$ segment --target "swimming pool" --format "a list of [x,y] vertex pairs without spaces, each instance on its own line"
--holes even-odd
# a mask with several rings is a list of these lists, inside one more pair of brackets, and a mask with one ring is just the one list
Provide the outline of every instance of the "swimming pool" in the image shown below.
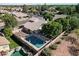
[[28,41],[32,44],[36,46],[38,48],[40,48],[45,42],[43,39],[35,36],[30,36],[27,38],[27,42]]

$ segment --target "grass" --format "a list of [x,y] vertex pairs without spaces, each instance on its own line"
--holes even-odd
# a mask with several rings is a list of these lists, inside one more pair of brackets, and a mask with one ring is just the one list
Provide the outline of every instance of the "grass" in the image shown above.
[[11,37],[5,37],[9,40],[10,44],[11,45],[9,45],[11,49],[15,48],[19,46]]

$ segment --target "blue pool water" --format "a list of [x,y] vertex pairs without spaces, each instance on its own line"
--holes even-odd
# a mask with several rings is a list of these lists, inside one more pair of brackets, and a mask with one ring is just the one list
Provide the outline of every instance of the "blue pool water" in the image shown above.
[[38,49],[39,48],[46,42],[40,38],[33,36],[31,36],[27,38],[27,42],[28,40],[31,44],[35,45]]

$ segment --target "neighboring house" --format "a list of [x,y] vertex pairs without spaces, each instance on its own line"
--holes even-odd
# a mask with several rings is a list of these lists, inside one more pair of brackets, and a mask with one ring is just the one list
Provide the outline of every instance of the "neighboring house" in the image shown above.
[[4,28],[5,24],[0,18],[0,30]]
[[11,12],[8,12],[10,11],[0,9],[0,14],[4,14],[3,15],[6,13],[11,14]]
[[19,12],[14,11],[14,12],[11,13],[17,17],[25,17],[29,16],[25,13]]
[[28,20],[29,16],[28,17],[27,13],[25,13],[13,11],[13,12],[10,13],[13,14],[18,22],[18,23],[22,24],[26,22]]
[[6,37],[0,36],[0,56],[2,53],[3,52],[7,53],[10,49],[9,46],[10,42],[5,38]]
[[11,14],[9,11],[0,9],[0,13],[2,14],[7,13]]
[[22,8],[20,7],[15,7],[11,8],[11,11],[16,11],[21,12],[22,10]]
[[25,13],[14,11],[9,12],[11,11],[9,11],[0,9],[0,13],[3,14],[7,13],[10,14],[14,15],[16,19],[18,22],[18,23],[22,23],[22,24],[26,22],[28,20],[29,16],[28,17],[27,13]]
[[56,14],[53,18],[53,20],[55,20],[59,18],[66,18],[68,16],[66,15],[60,14],[62,15],[60,15]]
[[0,9],[0,13],[3,14],[7,12],[8,11]]

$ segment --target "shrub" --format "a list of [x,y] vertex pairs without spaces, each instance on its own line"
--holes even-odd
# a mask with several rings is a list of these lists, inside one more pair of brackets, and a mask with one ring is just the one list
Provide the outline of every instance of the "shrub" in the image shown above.
[[45,48],[42,52],[45,56],[51,56],[50,49],[49,48]]
[[57,43],[56,41],[56,44],[60,44],[61,42],[62,41],[58,41]]
[[54,44],[48,47],[51,49],[56,50],[57,48],[57,46],[58,45]]
[[64,40],[64,36],[60,38],[62,39],[63,40]]
[[66,36],[70,33],[64,33],[63,37],[64,36]]

